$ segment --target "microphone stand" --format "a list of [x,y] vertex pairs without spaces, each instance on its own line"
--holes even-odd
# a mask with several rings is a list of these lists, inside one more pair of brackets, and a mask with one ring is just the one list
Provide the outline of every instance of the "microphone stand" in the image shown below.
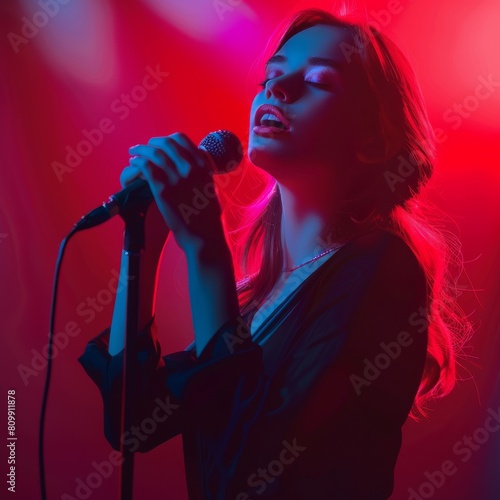
[[[124,245],[124,250],[127,257],[127,273],[126,322],[126,333],[123,362],[123,384],[122,388],[120,436],[123,437],[125,432],[129,431],[135,420],[135,408],[136,402],[134,398],[138,379],[137,374],[137,342],[139,310],[140,278],[140,268],[145,242],[145,220],[146,209],[140,210],[133,210],[120,214],[125,222]],[[121,438],[120,441],[120,450],[123,460],[120,467],[120,500],[132,500],[133,490],[134,453],[125,447]]]

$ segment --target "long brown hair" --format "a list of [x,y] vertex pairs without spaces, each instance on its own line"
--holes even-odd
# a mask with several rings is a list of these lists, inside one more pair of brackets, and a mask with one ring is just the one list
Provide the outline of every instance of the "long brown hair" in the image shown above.
[[[323,24],[341,27],[352,34],[352,43],[341,48],[346,58],[354,58],[362,71],[360,76],[364,81],[369,98],[363,102],[363,131],[375,133],[386,156],[369,181],[368,185],[358,197],[349,200],[344,207],[346,231],[376,226],[384,227],[396,233],[411,247],[425,271],[430,293],[429,328],[427,359],[421,383],[410,415],[416,419],[425,413],[425,404],[428,400],[449,394],[455,384],[457,360],[464,342],[470,337],[471,326],[457,302],[456,280],[461,271],[462,261],[459,242],[454,235],[441,229],[443,214],[431,204],[423,188],[432,175],[435,157],[435,140],[417,80],[408,60],[392,40],[369,25],[317,9],[309,9],[298,13],[288,22],[274,49],[274,54],[294,35],[312,26]],[[237,287],[241,313],[246,314],[255,311],[272,290],[284,266],[284,257],[281,241],[281,224],[282,208],[280,192],[275,180],[270,176],[260,197],[247,208],[242,227],[230,234],[240,233],[239,241],[232,246],[238,280]]]

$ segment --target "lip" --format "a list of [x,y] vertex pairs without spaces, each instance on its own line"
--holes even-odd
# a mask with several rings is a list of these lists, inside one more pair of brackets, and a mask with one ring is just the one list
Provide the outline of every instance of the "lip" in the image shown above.
[[[281,110],[275,106],[268,104],[262,104],[256,111],[254,119],[254,131],[261,129],[271,129],[275,132],[286,132],[290,130],[290,122],[282,110]],[[285,130],[277,127],[267,127],[261,126],[260,122],[262,117],[267,113],[274,114],[281,122],[285,126]]]
[[258,135],[260,136],[269,137],[273,138],[280,134],[289,133],[289,130],[271,126],[262,126],[258,125],[253,127],[253,132]]

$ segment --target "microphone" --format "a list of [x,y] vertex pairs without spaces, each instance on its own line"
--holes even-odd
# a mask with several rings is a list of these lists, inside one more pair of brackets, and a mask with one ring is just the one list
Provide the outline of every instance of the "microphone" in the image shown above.
[[[154,198],[146,180],[138,178],[123,189],[109,197],[108,201],[85,215],[74,225],[73,232],[94,227],[119,214],[136,209],[145,209]],[[237,136],[228,130],[218,130],[207,135],[200,143],[198,148],[205,151],[211,167],[211,174],[222,174],[234,170],[240,163],[243,157],[243,148]]]

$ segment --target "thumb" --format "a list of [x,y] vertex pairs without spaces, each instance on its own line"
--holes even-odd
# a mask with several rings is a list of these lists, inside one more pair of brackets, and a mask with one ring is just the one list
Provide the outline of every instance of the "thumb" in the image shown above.
[[122,171],[120,175],[120,182],[123,188],[124,187],[125,187],[133,181],[142,176],[140,171],[137,167],[133,166],[126,166]]

